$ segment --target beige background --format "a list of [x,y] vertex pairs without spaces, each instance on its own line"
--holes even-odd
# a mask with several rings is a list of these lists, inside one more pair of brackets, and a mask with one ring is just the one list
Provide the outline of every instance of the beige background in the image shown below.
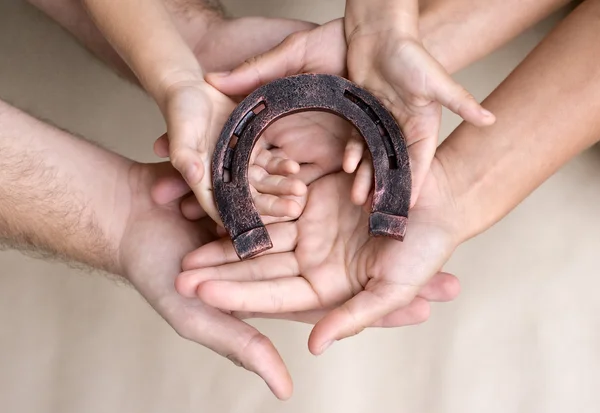
[[[600,151],[596,148],[573,161],[491,231],[461,247],[447,268],[461,276],[463,291],[457,302],[435,306],[431,321],[419,327],[369,332],[336,345],[324,356],[317,359],[307,352],[308,326],[280,322],[256,322],[281,350],[295,379],[295,396],[286,403],[276,401],[259,379],[202,348],[179,338],[134,292],[95,275],[80,274],[61,265],[32,260],[14,252],[0,253],[0,412],[86,412],[232,412],[363,413],[378,412],[536,413],[600,412],[600,315],[598,255],[600,248]],[[151,101],[140,91],[120,80],[41,13],[16,0],[0,1],[0,97],[53,122],[139,160],[152,160],[151,144],[165,127]],[[479,98],[484,98],[541,38],[557,18],[552,19],[530,31],[504,49],[457,76]],[[342,14],[344,0],[227,0],[228,7],[236,13],[294,17],[323,22]],[[446,115],[443,132],[447,135],[459,121]]]

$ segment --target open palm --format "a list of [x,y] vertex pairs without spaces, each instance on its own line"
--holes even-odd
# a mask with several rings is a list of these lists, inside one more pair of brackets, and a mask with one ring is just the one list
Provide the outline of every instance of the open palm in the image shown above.
[[[184,272],[177,278],[177,290],[188,297],[196,295],[204,302],[224,310],[248,312],[281,313],[325,310],[326,314],[316,325],[309,341],[310,350],[318,355],[332,342],[358,333],[363,329],[376,323],[386,325],[399,324],[398,320],[419,294],[430,300],[445,298],[432,296],[429,288],[437,283],[455,282],[449,274],[438,273],[458,243],[458,216],[441,167],[435,161],[416,206],[411,210],[406,238],[401,242],[386,238],[373,238],[368,235],[368,211],[347,201],[353,177],[342,173],[328,175],[312,183],[309,187],[307,205],[302,215],[297,221],[269,225],[268,229],[274,245],[273,249],[249,261],[239,262],[229,240],[222,240],[207,245],[188,255],[183,262]],[[256,280],[248,283],[248,277]]]

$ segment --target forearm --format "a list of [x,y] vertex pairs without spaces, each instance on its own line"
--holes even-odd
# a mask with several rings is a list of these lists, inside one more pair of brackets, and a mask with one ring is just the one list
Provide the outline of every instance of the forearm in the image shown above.
[[408,38],[419,37],[419,4],[418,0],[372,0],[368,1],[360,0],[347,0],[346,4],[344,21],[346,38],[349,42],[352,37],[358,33],[362,35],[377,31],[381,32],[393,29],[405,33]]
[[427,50],[451,73],[455,72],[480,59],[563,6],[573,0],[431,0],[424,1],[420,0],[421,7],[419,25],[419,30],[422,41]]
[[192,50],[178,30],[166,6],[159,0],[124,0],[116,1],[94,0],[82,0],[94,22],[98,28],[135,74],[144,88],[151,94],[160,106],[164,103],[166,91],[171,84],[181,81],[202,79],[202,70]]
[[127,180],[130,162],[101,148],[41,122],[1,101],[0,103],[0,243],[13,248],[37,251],[70,261],[75,261],[116,273],[120,270],[117,251],[128,213],[129,195]]
[[464,123],[438,148],[438,156],[450,180],[455,199],[462,206],[467,229],[465,234],[467,238],[483,231],[503,217],[567,161],[600,139],[600,59],[597,40],[600,35],[600,1],[588,0],[557,27],[483,104],[497,115],[497,124],[480,130]]

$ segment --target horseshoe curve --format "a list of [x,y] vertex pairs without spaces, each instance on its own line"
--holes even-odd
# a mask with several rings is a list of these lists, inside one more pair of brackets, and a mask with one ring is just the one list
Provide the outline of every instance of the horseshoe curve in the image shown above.
[[246,97],[231,114],[222,131],[213,155],[212,176],[215,199],[220,216],[240,259],[245,260],[272,248],[272,242],[253,202],[248,179],[248,166],[254,145],[268,126],[282,117],[305,111],[325,111],[342,117],[354,126],[365,140],[372,157],[374,169],[374,189],[369,222],[369,231],[372,236],[387,236],[403,242],[406,230],[412,183],[409,158],[404,137],[393,117],[373,95],[349,81],[338,76],[319,74],[302,74],[279,79],[262,86]]

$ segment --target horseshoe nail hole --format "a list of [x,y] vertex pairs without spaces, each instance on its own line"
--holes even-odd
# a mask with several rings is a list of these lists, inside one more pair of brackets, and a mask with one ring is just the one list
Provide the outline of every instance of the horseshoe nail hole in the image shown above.
[[343,93],[345,97],[359,107],[374,123],[378,130],[383,142],[388,158],[390,169],[398,169],[398,164],[392,141],[386,129],[377,115],[370,106],[359,97],[347,90]]
[[231,172],[230,170],[225,168],[223,171],[223,180],[226,184],[227,183],[231,182]]
[[236,147],[238,140],[238,136],[236,135],[232,135],[232,136],[229,143],[229,148],[234,149]]
[[257,115],[265,109],[266,109],[266,105],[264,102],[260,102],[257,106],[254,107],[252,111],[253,111],[255,115]]

